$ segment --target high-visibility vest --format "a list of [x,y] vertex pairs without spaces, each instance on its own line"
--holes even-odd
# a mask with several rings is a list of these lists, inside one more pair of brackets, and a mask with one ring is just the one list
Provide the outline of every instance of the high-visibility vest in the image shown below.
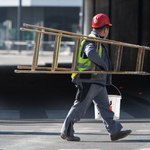
[[[82,58],[81,55],[82,50],[84,45],[86,41],[87,40],[83,40],[81,44],[80,51],[79,49],[78,59],[77,68],[79,71],[90,70],[91,70],[92,63],[90,59],[88,58]],[[99,56],[102,57],[102,47],[100,44]],[[71,78],[74,78],[77,74],[78,73],[72,73]],[[90,34],[89,37],[97,37],[93,34]]]

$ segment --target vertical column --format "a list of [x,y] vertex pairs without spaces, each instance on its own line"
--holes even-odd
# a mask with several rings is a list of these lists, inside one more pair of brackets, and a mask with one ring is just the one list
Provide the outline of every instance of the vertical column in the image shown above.
[[84,35],[88,35],[90,32],[91,31],[92,19],[94,15],[93,12],[93,7],[94,3],[93,5],[93,0],[85,0],[84,5]]

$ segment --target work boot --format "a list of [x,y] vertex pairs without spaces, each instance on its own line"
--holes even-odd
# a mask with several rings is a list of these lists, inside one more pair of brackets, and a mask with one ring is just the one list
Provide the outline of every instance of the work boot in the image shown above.
[[120,139],[124,138],[129,135],[132,131],[133,130],[126,130],[124,131],[120,131],[110,136],[111,140],[112,141],[116,141]]
[[61,133],[61,138],[68,141],[80,141],[80,138],[78,137],[76,137],[72,135],[73,136],[69,135],[65,135]]

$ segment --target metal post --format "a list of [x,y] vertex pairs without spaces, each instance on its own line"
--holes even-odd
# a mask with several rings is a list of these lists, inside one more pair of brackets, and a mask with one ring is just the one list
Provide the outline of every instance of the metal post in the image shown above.
[[82,34],[84,34],[84,17],[85,13],[84,15],[85,9],[85,0],[83,0],[82,7],[82,15],[83,13],[82,18]]
[[93,0],[85,0],[84,7],[85,5],[84,12],[84,35],[88,35],[91,31],[92,27],[91,29],[92,19],[94,15],[93,14]]

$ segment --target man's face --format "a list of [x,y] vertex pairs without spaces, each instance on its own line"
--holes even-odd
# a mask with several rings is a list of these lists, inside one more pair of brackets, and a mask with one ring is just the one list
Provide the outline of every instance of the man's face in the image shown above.
[[104,35],[105,40],[106,39],[109,33],[109,28],[105,28]]

